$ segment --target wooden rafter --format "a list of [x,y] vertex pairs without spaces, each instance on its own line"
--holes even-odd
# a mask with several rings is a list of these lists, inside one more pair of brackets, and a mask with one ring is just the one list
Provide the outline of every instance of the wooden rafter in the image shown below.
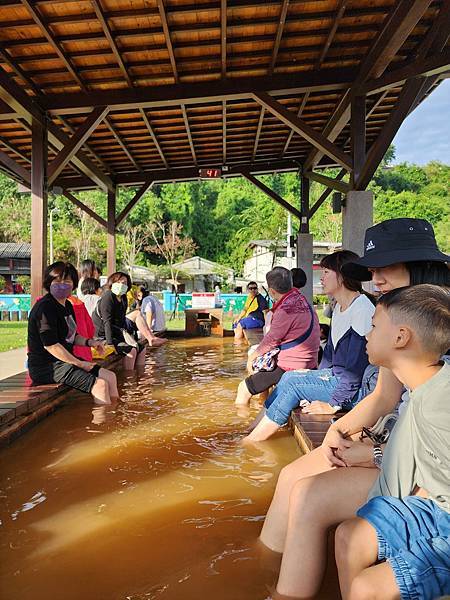
[[134,165],[137,170],[141,170],[141,168],[133,156],[126,143],[117,131],[109,118],[105,119],[105,124],[124,152],[129,159],[132,164]]
[[121,55],[118,48],[111,29],[108,23],[107,18],[103,9],[101,5],[101,0],[91,0],[94,9],[97,17],[100,23],[114,55],[125,79],[130,87],[133,87],[133,83],[129,75],[128,71]]
[[197,159],[194,146],[188,118],[186,108],[184,104],[182,104],[181,107],[183,118],[190,147],[194,164],[198,165],[197,164]]
[[99,124],[105,118],[109,111],[108,107],[99,108],[93,110],[91,114],[86,118],[84,122],[70,139],[68,143],[63,147],[59,153],[48,166],[48,183],[52,184],[72,158],[73,158]]
[[[407,81],[403,88],[396,106],[387,119],[377,139],[368,152],[366,161],[355,184],[355,189],[360,190],[365,189],[398,130],[406,117],[412,109],[428,90],[430,83],[429,79],[435,79],[435,75],[430,78],[421,77]],[[450,26],[450,0],[444,0],[440,12],[441,19],[437,20],[430,29],[416,52],[416,58],[422,61],[429,53],[433,55],[441,52],[445,46],[449,37]]]
[[[309,210],[309,218],[311,219],[316,212],[329,196],[333,192],[333,188],[327,186],[326,190],[323,192],[319,198]],[[347,173],[346,169],[341,169],[341,170],[336,177],[335,182],[341,180]]]
[[288,9],[289,5],[289,0],[283,0],[281,6],[279,20],[273,48],[272,55],[268,70],[268,75],[272,75],[274,71],[282,38],[284,28]]
[[138,109],[143,119],[147,129],[158,152],[166,168],[170,168],[169,164],[165,155],[161,147],[153,128],[150,122],[149,118],[144,109]]
[[221,53],[221,74],[222,78],[226,78],[227,62],[227,0],[221,0],[220,16],[221,22],[221,35],[220,39]]
[[301,212],[268,187],[249,172],[243,169],[239,170],[243,176],[257,187],[289,212],[296,217],[301,220],[302,216]]
[[344,14],[348,0],[340,0],[337,9],[336,14],[332,22],[332,26],[329,32],[326,40],[316,65],[316,69],[320,69],[331,45]]
[[179,79],[176,62],[175,56],[170,34],[164,2],[163,0],[157,0],[157,3],[164,34],[166,42],[167,49],[172,67],[173,71],[173,75],[175,83],[178,83]]
[[304,171],[302,176],[308,179],[322,184],[329,188],[343,193],[347,193],[350,189],[350,185],[338,179],[331,178],[323,175],[316,172],[312,172]]
[[222,161],[223,165],[226,165],[227,159],[227,109],[226,100],[223,100],[222,105]]
[[136,193],[134,197],[131,199],[127,205],[116,218],[116,227],[119,227],[134,207],[153,184],[153,180],[149,179],[142,185]]
[[351,136],[351,150],[353,161],[353,170],[351,177],[352,185],[356,182],[364,165],[366,156],[366,96],[354,96],[351,100],[351,118],[350,122]]
[[[310,94],[311,93],[307,92],[303,95],[300,105],[299,109],[297,113],[297,117],[300,118],[307,103],[309,98]],[[284,157],[285,154],[293,137],[294,133],[294,132],[291,128],[289,132],[289,133],[280,156],[280,158]]]
[[107,222],[90,208],[82,202],[68,190],[63,190],[63,195],[68,199],[76,206],[88,214],[92,218],[98,222],[102,227],[107,228]]
[[352,169],[352,159],[340,149],[298,117],[265,92],[261,92],[254,95],[257,102],[263,106],[287,125],[326,155],[330,156],[340,164],[349,170]]
[[[377,77],[381,76],[390,63],[392,59],[406,40],[411,32],[423,16],[432,0],[398,0],[394,4],[390,13],[386,18],[382,28],[371,47],[360,67],[359,72],[354,84],[355,88],[361,84],[370,77]],[[330,141],[334,141],[348,122],[350,118],[350,110],[351,94],[347,91],[343,96],[337,106],[335,111],[322,132]],[[318,163],[323,154],[315,147],[308,156],[305,162],[305,168],[311,169]]]
[[[90,145],[85,142],[84,147],[89,153],[92,156],[96,159],[105,170],[107,172],[112,172],[111,168],[107,165],[103,159],[89,146]],[[59,115],[58,120],[62,123],[65,128],[69,130],[71,134],[74,134],[76,130],[65,118]]]
[[255,139],[254,144],[252,156],[252,161],[254,161],[256,157],[258,145],[261,133],[264,120],[265,113],[265,109],[262,105],[260,112]]
[[357,89],[355,93],[369,95],[381,92],[387,89],[401,85],[407,80],[412,78],[450,72],[450,49],[446,49],[441,53],[418,60],[414,60],[404,66],[384,74],[383,76],[377,79],[368,81]]
[[4,152],[0,150],[0,164],[5,167],[15,175],[29,185],[31,184],[31,172],[15,161],[9,155]]

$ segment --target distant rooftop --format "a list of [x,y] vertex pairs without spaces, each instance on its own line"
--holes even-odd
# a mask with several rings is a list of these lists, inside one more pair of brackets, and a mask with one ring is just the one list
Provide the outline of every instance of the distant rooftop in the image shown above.
[[31,259],[31,243],[20,243],[0,242],[0,258],[9,259]]

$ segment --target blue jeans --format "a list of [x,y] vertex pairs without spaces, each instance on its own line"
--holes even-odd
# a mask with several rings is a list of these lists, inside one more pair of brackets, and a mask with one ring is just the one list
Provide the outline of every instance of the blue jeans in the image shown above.
[[377,496],[357,511],[357,516],[369,522],[376,531],[378,540],[378,559],[388,561],[392,569],[403,600],[432,600],[450,593],[450,515],[431,500],[410,496],[402,499]]
[[281,426],[287,423],[291,411],[299,406],[301,400],[314,401],[330,402],[334,390],[339,382],[338,378],[334,376],[331,369],[323,369],[303,372],[295,371],[286,372],[274,390],[267,399],[265,403],[266,415],[269,419]]

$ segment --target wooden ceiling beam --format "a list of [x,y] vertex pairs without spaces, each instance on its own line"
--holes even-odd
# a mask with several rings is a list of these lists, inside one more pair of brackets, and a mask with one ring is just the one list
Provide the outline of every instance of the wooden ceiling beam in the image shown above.
[[121,135],[117,132],[110,118],[105,118],[105,124],[108,129],[111,133],[130,161],[134,166],[137,170],[141,170],[141,168],[134,157],[125,141],[123,140]]
[[126,218],[131,211],[139,201],[146,192],[150,189],[153,184],[153,180],[149,179],[144,183],[136,193],[134,197],[130,200],[126,206],[119,214],[116,219],[116,227],[119,227]]
[[181,107],[184,122],[188,138],[194,164],[197,165],[197,159],[193,142],[193,140],[190,127],[188,118],[186,108],[184,104],[182,104]]
[[265,114],[265,110],[264,106],[262,106],[260,112],[255,139],[252,155],[252,161],[254,161],[256,157],[259,140],[261,133],[262,128]]
[[126,66],[119,51],[118,47],[114,38],[106,16],[101,5],[101,0],[91,0],[92,5],[94,9],[96,15],[101,25],[105,35],[110,45],[112,51],[122,72],[126,81],[130,87],[134,87],[132,81],[130,77]]
[[157,0],[158,9],[165,38],[170,61],[173,71],[174,82],[177,83],[179,82],[179,78],[177,68],[176,61],[171,39],[165,8],[163,0]]
[[276,202],[286,210],[294,216],[301,220],[302,216],[299,210],[285,200],[275,192],[259,180],[253,175],[248,171],[244,169],[240,169],[242,176],[252,183],[264,193]]
[[167,159],[161,147],[153,128],[147,115],[144,109],[138,109],[143,119],[147,129],[158,152],[166,168],[169,169],[170,167]]
[[350,184],[343,182],[339,179],[336,179],[314,172],[303,171],[303,176],[312,181],[320,183],[333,190],[338,191],[342,193],[347,193],[350,189]]
[[428,76],[443,73],[450,70],[450,49],[445,49],[442,53],[417,60],[412,61],[408,64],[402,67],[386,73],[381,77],[374,80],[370,80],[355,90],[355,94],[364,94],[369,95],[380,92],[391,87],[396,87],[403,84],[406,80],[422,76]]
[[82,147],[92,133],[107,115],[109,111],[108,107],[98,108],[94,109],[70,139],[68,143],[62,148],[58,154],[48,166],[48,183],[52,184],[65,167]]
[[279,50],[282,38],[288,10],[289,4],[289,0],[283,0],[281,6],[280,10],[280,14],[273,48],[272,55],[268,70],[268,75],[270,76],[273,74],[276,63]]
[[63,195],[68,199],[76,206],[87,214],[97,222],[104,228],[107,229],[108,225],[106,221],[90,208],[73,195],[69,190],[63,190]]
[[[357,87],[370,77],[377,77],[381,76],[428,8],[432,0],[397,0],[385,20],[382,29],[374,41],[370,50],[361,64],[358,74],[354,82],[354,87]],[[331,141],[335,140],[350,119],[350,110],[351,94],[347,91],[341,99],[322,133],[326,137]],[[308,156],[305,162],[305,169],[311,169],[322,159],[323,153],[314,148]]]
[[222,105],[222,162],[225,166],[227,162],[227,107],[226,100],[223,100]]
[[53,94],[40,99],[40,103],[44,110],[57,114],[79,114],[96,106],[109,106],[113,110],[178,106],[182,104],[220,102],[225,98],[230,99],[250,98],[253,92],[269,91],[275,95],[292,95],[307,92],[335,91],[349,88],[355,75],[355,69],[342,69],[330,70],[324,72],[293,73],[287,78],[285,74],[250,78],[240,81],[231,79],[193,83],[152,86],[147,88],[100,91],[93,91],[89,93]]
[[[309,218],[310,220],[320,207],[326,200],[332,192],[333,188],[327,185],[327,189],[323,192],[319,198],[309,210]],[[341,169],[341,170],[333,181],[340,181],[344,177],[347,172],[346,169]]]
[[351,171],[352,169],[352,158],[345,153],[304,121],[300,119],[291,111],[290,111],[266,92],[260,92],[253,95],[256,101],[277,117],[302,137],[317,148],[326,155],[331,157],[344,167]]
[[0,149],[0,165],[7,168],[10,171],[26,184],[31,186],[31,170],[32,169],[28,170],[24,167],[18,163],[7,154]]
[[[310,94],[311,93],[307,92],[303,95],[300,105],[299,109],[297,113],[297,117],[300,118],[308,101]],[[282,151],[280,155],[281,159],[285,154],[295,133],[294,130],[290,129],[290,130],[285,143]]]
[[220,38],[221,50],[221,74],[222,78],[226,78],[227,64],[227,0],[221,0],[220,14],[221,22],[221,34]]

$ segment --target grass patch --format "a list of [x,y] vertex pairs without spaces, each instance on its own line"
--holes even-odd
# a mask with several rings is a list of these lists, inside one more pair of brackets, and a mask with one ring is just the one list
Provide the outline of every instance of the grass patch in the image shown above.
[[4,352],[10,350],[26,346],[27,342],[27,327],[28,323],[25,321],[12,322],[6,321],[0,321],[0,352]]

